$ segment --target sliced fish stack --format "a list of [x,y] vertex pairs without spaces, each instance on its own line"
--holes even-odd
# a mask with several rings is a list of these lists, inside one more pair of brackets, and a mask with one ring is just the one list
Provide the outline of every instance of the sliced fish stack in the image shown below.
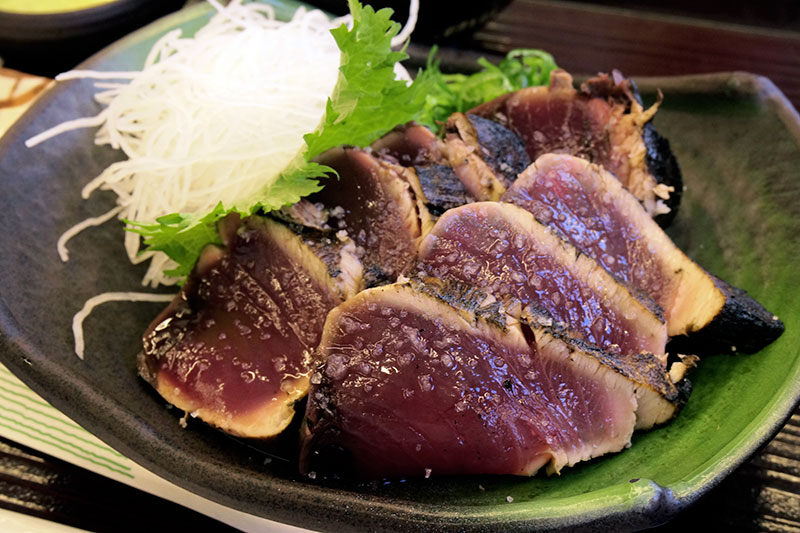
[[300,470],[307,475],[370,478],[466,474],[533,474],[544,467],[549,473],[628,446],[634,431],[670,421],[686,402],[692,386],[686,376],[698,358],[676,354],[728,351],[757,351],[780,336],[784,324],[746,294],[706,272],[679,250],[659,226],[675,216],[682,186],[680,172],[667,142],[656,133],[650,121],[659,104],[645,111],[634,84],[617,73],[593,77],[576,90],[568,73],[555,71],[549,87],[522,89],[448,119],[441,138],[416,123],[400,126],[366,149],[346,147],[332,150],[318,159],[338,172],[320,192],[268,216],[230,217],[219,226],[223,244],[207,248],[175,301],[153,323],[145,335],[139,371],[170,403],[227,432],[262,439],[282,432],[292,420],[296,403],[308,393],[300,456]]
[[555,229],[559,235],[600,265],[622,283],[655,302],[663,311],[670,337],[686,337],[684,346],[693,346],[693,352],[758,351],[778,337],[783,330],[783,324],[771,313],[742,291],[709,274],[685,255],[650,217],[639,203],[612,174],[598,166],[573,156],[550,154],[541,157],[522,174],[502,199],[528,210],[540,221]]
[[305,395],[308,387],[308,366],[312,352],[317,348],[326,314],[343,300],[323,262],[286,227],[267,218],[251,217],[241,224],[229,219],[223,235],[225,248],[210,246],[205,249],[192,275],[173,302],[154,321],[144,336],[144,347],[139,363],[140,373],[171,404],[235,435],[264,438],[279,434],[294,417],[294,403]]
[[171,404],[229,433],[252,438],[273,437],[287,427],[294,415],[294,404],[308,393],[311,354],[317,348],[326,316],[332,308],[365,288],[392,280],[413,261],[423,228],[431,222],[408,178],[407,169],[378,159],[363,151],[348,149],[329,152],[324,161],[339,172],[339,182],[272,217],[227,218],[219,227],[224,246],[208,246],[177,297],[144,334],[144,348],[139,360],[140,373]]

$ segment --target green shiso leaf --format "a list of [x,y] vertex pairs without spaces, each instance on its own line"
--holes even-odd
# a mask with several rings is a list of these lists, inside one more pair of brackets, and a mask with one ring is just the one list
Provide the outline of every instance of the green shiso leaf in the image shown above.
[[304,137],[308,147],[307,155],[310,159],[333,147],[344,145],[366,146],[398,125],[418,118],[423,112],[427,94],[432,88],[432,79],[426,76],[419,77],[409,86],[405,81],[396,79],[394,68],[397,62],[407,59],[407,53],[391,51],[391,39],[400,31],[400,25],[391,21],[391,9],[382,9],[376,12],[370,6],[362,7],[356,0],[350,0],[350,8],[354,21],[353,28],[348,30],[344,25],[331,31],[342,53],[340,73],[333,95],[328,101],[326,114],[319,130]]
[[147,251],[156,250],[163,251],[179,265],[175,268],[164,273],[170,276],[183,277],[190,273],[199,254],[203,247],[208,244],[222,244],[216,228],[216,222],[228,212],[220,202],[211,212],[204,215],[173,213],[158,218],[155,223],[141,223],[134,221],[126,221],[128,230],[142,235]]

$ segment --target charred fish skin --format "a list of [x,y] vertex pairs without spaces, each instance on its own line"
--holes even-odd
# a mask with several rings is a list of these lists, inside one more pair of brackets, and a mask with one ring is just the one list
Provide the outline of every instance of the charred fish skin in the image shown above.
[[327,312],[342,301],[325,264],[290,230],[275,220],[263,217],[249,217],[237,226],[226,220],[223,235],[226,248],[211,245],[204,250],[193,273],[176,298],[154,321],[143,336],[143,350],[138,360],[140,374],[171,404],[228,433],[249,438],[271,438],[283,431],[294,417],[294,404],[307,393],[310,356],[319,341]]
[[525,169],[531,163],[523,141],[511,130],[497,123],[474,114],[453,113],[449,118],[445,126],[445,152],[451,165],[459,178],[470,193],[479,200],[497,200],[516,178],[517,174]]
[[302,474],[350,476],[362,479],[480,473],[531,475],[544,466],[551,473],[599,455],[620,450],[628,445],[635,423],[635,386],[616,371],[599,363],[595,357],[541,330],[525,336],[517,322],[502,329],[445,302],[460,296],[434,297],[431,293],[418,291],[409,284],[395,284],[367,290],[330,312],[318,354],[321,364],[312,376],[300,460]]
[[661,197],[670,210],[653,218],[660,226],[665,228],[669,226],[677,216],[684,189],[682,173],[676,157],[671,149],[669,141],[658,133],[652,123],[648,122],[643,126],[642,133],[646,150],[646,162],[648,170],[658,181],[662,185],[671,189],[666,198]]
[[437,218],[450,209],[475,201],[474,197],[469,194],[450,165],[427,165],[415,167],[426,201],[426,205],[431,214]]
[[475,130],[478,142],[484,160],[496,173],[505,179],[506,188],[516,180],[517,175],[530,165],[531,161],[521,138],[509,129],[495,122],[473,114],[466,114],[466,118]]
[[651,122],[660,102],[645,111],[634,83],[615,70],[611,75],[602,73],[586,81],[579,91],[574,88],[572,77],[565,71],[559,69],[551,73],[550,87],[533,87],[506,94],[475,108],[470,112],[499,122],[522,137],[531,160],[549,152],[568,153],[602,165],[616,176],[643,204],[648,212],[662,224],[669,222],[675,215],[682,186],[680,170],[667,142],[657,135]]
[[420,275],[404,280],[404,284],[415,291],[438,300],[459,311],[468,319],[482,320],[504,332],[509,323],[516,323],[517,319],[509,315],[504,304],[473,285],[450,279],[442,279]]
[[443,141],[425,127],[414,123],[411,123],[398,127],[382,138],[374,142],[371,146],[372,151],[380,157],[394,163],[413,169],[417,174],[425,205],[433,218],[437,218],[448,209],[475,201],[459,179],[445,154],[447,149]]
[[[542,156],[521,175],[502,199],[530,212],[541,222],[551,227],[583,253],[591,257],[627,286],[652,298],[664,311],[669,335],[676,338],[671,348],[690,353],[708,353],[712,351],[726,351],[732,346],[740,346],[743,352],[755,351],[775,340],[784,326],[745,292],[734,288],[704,270],[681,251],[627,190],[607,171],[582,159],[564,154],[547,154]],[[686,342],[678,340],[687,335]]]
[[725,297],[725,303],[716,316],[706,325],[685,335],[672,338],[669,345],[671,351],[704,355],[719,353],[741,353],[752,354],[760,351],[779,338],[785,330],[785,325],[779,318],[764,307],[744,290],[733,286],[713,275],[709,274]]

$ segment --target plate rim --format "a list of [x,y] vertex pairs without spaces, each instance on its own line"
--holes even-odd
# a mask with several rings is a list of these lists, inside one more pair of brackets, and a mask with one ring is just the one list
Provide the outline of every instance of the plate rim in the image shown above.
[[[414,504],[419,508],[408,511],[380,496],[358,494],[320,485],[311,486],[292,480],[282,480],[264,486],[277,485],[281,496],[276,503],[277,512],[266,513],[238,500],[187,480],[178,473],[145,456],[138,447],[122,441],[112,432],[103,434],[101,438],[139,464],[178,485],[210,499],[263,517],[308,527],[330,526],[330,516],[315,520],[312,509],[301,519],[286,505],[296,498],[307,498],[320,490],[335,497],[325,502],[315,501],[315,509],[330,513],[334,505],[343,506],[338,511],[339,525],[350,527],[383,512],[382,523],[401,528],[417,523],[443,528],[458,527],[486,527],[503,524],[522,528],[559,527],[618,523],[619,517],[646,516],[641,526],[654,525],[669,519],[715,486],[774,436],[800,403],[800,380],[787,384],[785,392],[769,406],[768,425],[759,424],[757,433],[741,431],[739,439],[730,442],[723,456],[739,450],[739,456],[727,461],[711,460],[708,467],[693,478],[704,477],[705,483],[698,485],[690,480],[682,483],[691,487],[665,487],[644,479],[640,485],[619,483],[588,494],[602,493],[595,503],[610,497],[619,498],[615,506],[587,506],[586,494],[582,495],[579,515],[569,510],[547,516],[518,517],[511,525],[508,521],[508,514],[523,515],[540,506],[528,501],[504,507],[509,511],[501,515],[495,511],[501,505],[457,506],[448,507],[426,503]],[[93,401],[93,391],[80,388],[85,382],[69,369],[39,353],[27,343],[16,319],[11,313],[0,288],[0,357],[10,370],[37,393],[82,425],[91,425],[90,416],[76,407],[74,397]],[[636,82],[645,92],[654,92],[657,87],[678,92],[685,87],[694,86],[693,92],[730,92],[757,96],[765,101],[778,116],[800,146],[800,115],[776,86],[767,78],[745,72],[720,73],[667,77],[636,77]],[[132,33],[90,57],[76,68],[86,68],[134,43],[156,35],[174,26],[197,19],[212,11],[205,3],[182,9]],[[23,130],[71,84],[64,83],[51,89],[28,110],[0,140],[0,158],[19,141]],[[65,385],[63,389],[52,391],[43,387],[39,376],[61,374]],[[272,2],[287,5],[303,5],[292,1]],[[159,449],[158,443],[151,442],[149,448]],[[230,469],[230,465],[220,463],[219,467]]]

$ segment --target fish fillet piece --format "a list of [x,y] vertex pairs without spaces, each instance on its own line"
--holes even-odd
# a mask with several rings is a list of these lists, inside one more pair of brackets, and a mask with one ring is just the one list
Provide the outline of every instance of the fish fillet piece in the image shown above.
[[424,204],[424,198],[416,174],[410,169],[378,158],[364,150],[352,148],[337,148],[324,153],[317,161],[336,170],[339,177],[328,178],[322,190],[306,198],[309,203],[320,205],[325,212],[323,225],[353,241],[363,268],[363,288],[394,282],[397,277],[414,259],[419,240],[432,226],[433,222]]
[[389,478],[454,474],[501,474],[532,475],[544,466],[551,474],[578,462],[623,449],[629,444],[636,417],[636,386],[614,367],[614,359],[603,353],[548,333],[544,328],[524,329],[519,323],[503,325],[453,305],[406,282],[367,290],[330,311],[318,353],[322,363],[312,375],[300,459],[300,469],[305,474],[363,478]]
[[571,335],[612,353],[624,354],[651,353],[666,360],[665,349],[667,334],[665,323],[593,260],[580,252],[538,221],[528,212],[514,205],[491,202],[478,202],[450,210],[443,215],[420,245],[419,259],[416,268],[427,276],[469,283],[501,301],[520,302],[522,316],[538,320],[553,320]]
[[371,148],[376,155],[389,159],[397,164],[407,167],[415,167],[420,165],[439,164],[446,162],[444,142],[426,127],[412,122],[397,127],[379,139],[372,143]]
[[634,83],[615,70],[611,75],[601,74],[588,80],[576,91],[572,78],[565,70],[552,71],[550,86],[527,88],[506,94],[475,108],[470,112],[499,122],[513,131],[524,140],[529,157],[533,160],[546,153],[566,153],[584,158],[601,165],[615,175],[643,204],[646,211],[666,225],[675,215],[682,190],[682,179],[679,167],[669,148],[669,143],[656,132],[651,121],[657,109],[658,103],[645,111]]
[[140,374],[171,404],[231,434],[247,437],[264,438],[278,435],[294,417],[294,404],[308,392],[310,355],[318,346],[327,312],[342,301],[335,280],[329,275],[327,266],[299,237],[283,224],[265,217],[250,217],[241,222],[234,216],[225,220],[221,227],[225,248],[212,245],[205,248],[193,272],[175,299],[153,322],[144,334],[143,351],[138,360]]
[[705,349],[728,351],[732,345],[742,351],[757,351],[780,335],[784,325],[745,293],[735,289],[709,274],[684,254],[648,215],[639,203],[614,176],[599,166],[569,155],[548,154],[541,157],[522,174],[503,197],[503,201],[512,203],[529,211],[541,222],[552,227],[579,250],[594,259],[619,280],[633,289],[649,296],[662,308],[670,336],[699,335],[706,338]]

